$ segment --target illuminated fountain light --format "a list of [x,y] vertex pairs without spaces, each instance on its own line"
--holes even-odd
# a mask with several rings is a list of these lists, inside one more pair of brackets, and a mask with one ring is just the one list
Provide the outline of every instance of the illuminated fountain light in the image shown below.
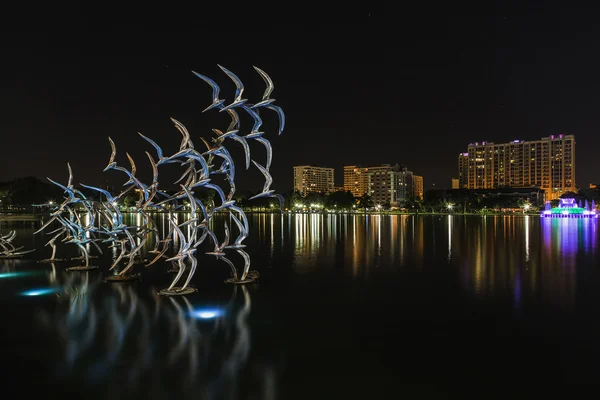
[[590,210],[585,207],[579,207],[574,198],[565,198],[560,200],[559,206],[550,209],[548,202],[546,208],[541,214],[541,217],[558,218],[598,218],[598,214],[596,212],[593,208]]

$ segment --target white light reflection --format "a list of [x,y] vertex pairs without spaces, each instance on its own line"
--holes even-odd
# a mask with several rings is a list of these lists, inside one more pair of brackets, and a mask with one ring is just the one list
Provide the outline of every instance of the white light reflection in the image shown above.
[[271,239],[270,241],[271,259],[273,259],[275,247],[274,232],[274,215],[272,212],[269,217],[270,221],[270,233]]
[[223,315],[223,311],[220,309],[195,309],[192,314],[193,317],[199,319],[205,319],[203,320],[217,318]]
[[451,261],[452,251],[452,215],[448,215],[448,252],[447,259],[449,263]]
[[355,278],[357,277],[359,268],[359,247],[357,241],[357,236],[356,219],[359,217],[356,215],[352,215],[352,230],[353,238],[352,247],[353,251],[352,264],[352,277]]
[[311,235],[310,240],[311,250],[316,248],[318,245],[318,238],[320,229],[319,224],[319,218],[320,214],[311,214],[310,219],[310,229]]
[[528,262],[530,257],[529,233],[529,227],[530,223],[529,222],[530,216],[527,214],[524,218],[525,227],[524,232],[525,230],[525,262]]
[[381,257],[382,252],[381,239],[381,214],[377,214],[376,216],[377,228],[377,239],[378,247],[377,251],[379,262]]
[[[84,217],[84,222],[86,226],[89,226],[90,222],[90,214],[88,213],[86,213]],[[91,236],[90,231],[86,230],[85,235],[86,238],[90,238]],[[90,246],[86,246],[87,249]]]
[[[281,241],[281,249],[283,249],[284,245],[284,217],[282,212],[280,215],[280,223]],[[289,218],[288,221],[289,223]]]

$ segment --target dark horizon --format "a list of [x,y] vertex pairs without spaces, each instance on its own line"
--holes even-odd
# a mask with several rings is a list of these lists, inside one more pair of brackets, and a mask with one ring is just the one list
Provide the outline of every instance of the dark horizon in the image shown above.
[[[318,165],[335,168],[335,186],[343,186],[343,165],[402,164],[424,179],[425,189],[450,187],[452,178],[457,176],[457,157],[472,142],[487,141],[501,143],[517,140],[536,140],[556,133],[576,135],[576,185],[581,188],[600,181],[600,162],[594,151],[600,143],[596,116],[599,61],[596,49],[600,33],[591,10],[551,6],[507,5],[473,11],[457,10],[443,14],[409,13],[394,18],[381,11],[364,11],[347,18],[322,17],[305,24],[277,22],[267,28],[276,36],[239,37],[238,33],[219,28],[219,40],[209,40],[216,27],[206,18],[186,32],[128,21],[108,26],[82,24],[63,34],[54,29],[37,32],[14,32],[4,35],[5,61],[2,65],[2,156],[0,160],[0,182],[26,176],[49,177],[63,184],[68,178],[66,163],[71,163],[76,183],[119,186],[127,180],[117,171],[102,172],[110,157],[109,135],[116,143],[118,164],[129,168],[124,152],[132,154],[142,179],[150,180],[151,171],[144,150],[155,156],[154,149],[137,135],[138,131],[158,142],[169,155],[178,149],[181,137],[169,118],[180,120],[189,130],[197,148],[202,146],[199,136],[210,138],[212,128],[226,129],[229,119],[215,111],[200,113],[211,101],[211,88],[190,72],[194,70],[217,81],[228,104],[233,98],[234,85],[216,64],[223,65],[239,76],[245,85],[244,97],[253,103],[261,99],[265,84],[251,66],[256,65],[266,71],[276,84],[272,95],[287,115],[285,131],[277,137],[277,115],[263,110],[265,136],[273,143],[272,188],[281,193],[293,187],[293,165]],[[261,191],[264,178],[254,166],[245,172],[240,144],[233,142],[228,147],[237,161],[237,190]],[[167,186],[183,172],[172,166],[160,167]],[[258,161],[264,159],[264,151],[259,144],[252,149]],[[249,129],[250,121],[242,116],[242,129]]]

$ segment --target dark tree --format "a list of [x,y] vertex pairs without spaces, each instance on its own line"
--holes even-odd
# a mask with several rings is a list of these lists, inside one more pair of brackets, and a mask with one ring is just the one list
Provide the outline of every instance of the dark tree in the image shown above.
[[367,194],[365,194],[359,198],[357,207],[366,210],[367,208],[371,208],[375,205],[371,196]]
[[340,191],[328,193],[325,200],[325,204],[328,209],[334,209],[344,210],[351,209],[355,203],[355,199],[351,192],[347,191]]

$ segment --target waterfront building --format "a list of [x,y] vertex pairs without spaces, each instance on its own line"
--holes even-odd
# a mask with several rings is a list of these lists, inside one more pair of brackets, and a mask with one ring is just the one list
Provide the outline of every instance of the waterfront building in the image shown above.
[[[418,194],[422,199],[423,191],[423,180],[421,176],[414,177],[412,171],[408,171],[406,167],[398,165],[384,164],[379,166],[366,167],[354,166],[344,166],[344,189],[351,192],[356,197],[361,197],[366,194],[371,196],[374,204],[383,205],[388,204],[393,207],[400,207],[406,199],[413,195]],[[415,191],[415,182],[416,180],[417,191]]]
[[[474,189],[515,188],[536,187],[543,189],[546,193],[546,200],[558,199],[563,193],[576,191],[575,178],[575,136],[560,134],[547,137],[534,141],[515,140],[508,143],[497,144],[490,142],[477,142],[469,144],[467,153],[460,153],[459,158],[459,185],[466,184],[465,188]],[[467,165],[466,172],[466,177],[461,180],[460,176],[465,174],[465,160]]]
[[413,175],[413,194],[416,199],[423,200],[424,192],[424,188],[423,177],[421,176]]
[[303,165],[305,166],[294,166],[294,190],[300,193],[304,196],[311,192],[326,193],[332,192],[334,189],[334,169],[316,166]]

